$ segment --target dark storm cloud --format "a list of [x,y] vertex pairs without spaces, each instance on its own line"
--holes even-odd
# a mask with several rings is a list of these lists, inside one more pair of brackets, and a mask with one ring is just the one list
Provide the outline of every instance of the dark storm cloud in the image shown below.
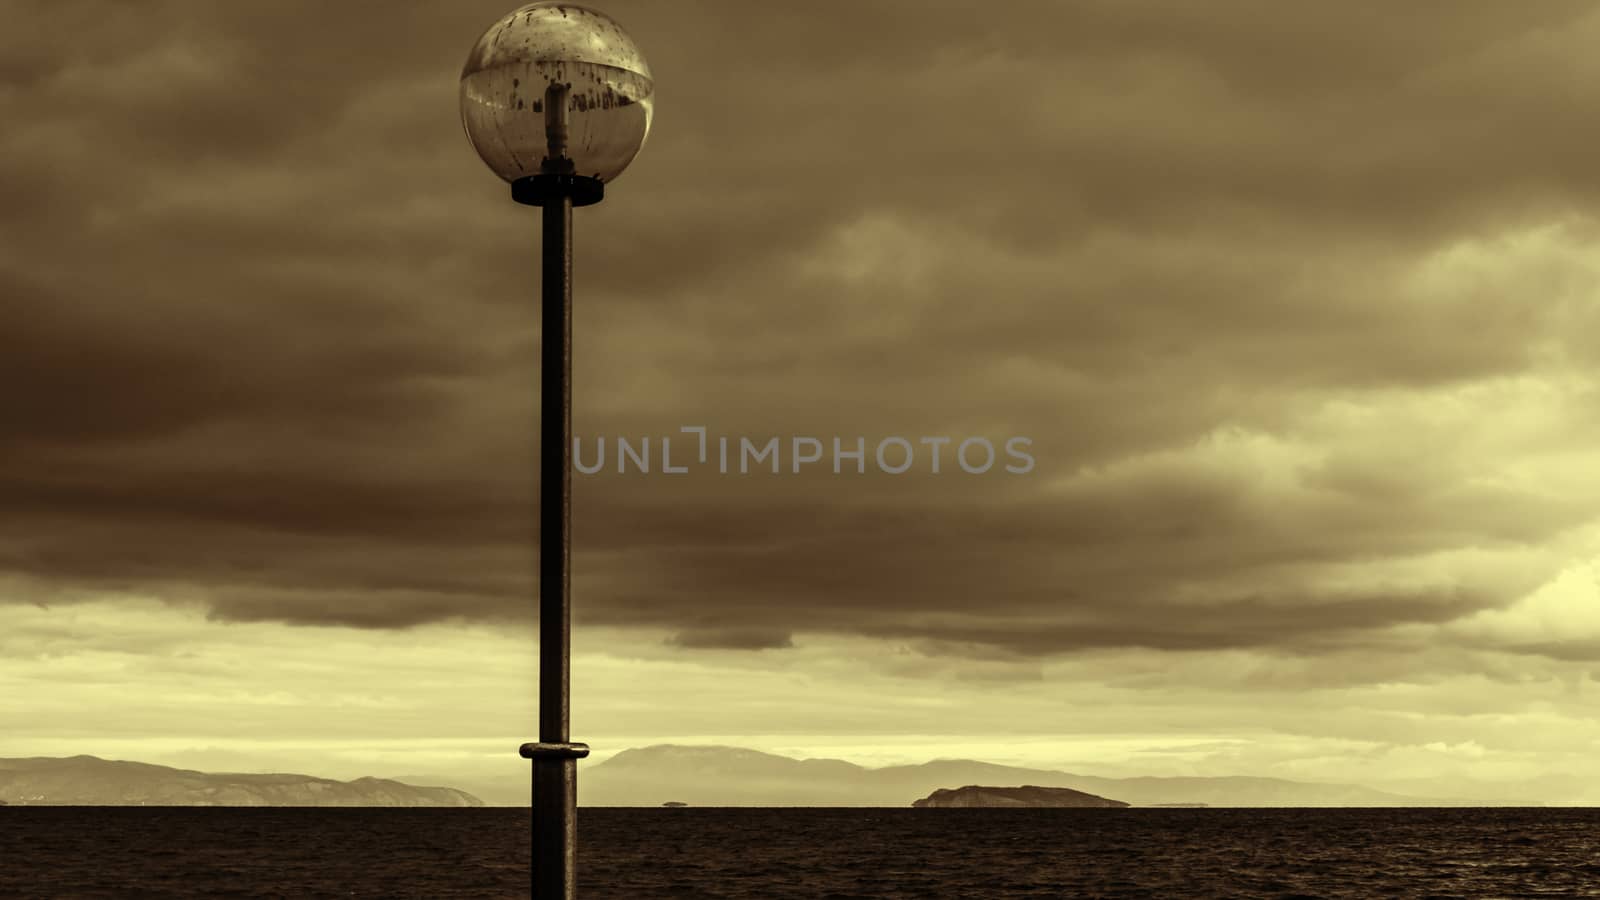
[[[1593,498],[1483,482],[1492,449],[1450,440],[1452,427],[1328,426],[1331,405],[1371,408],[1589,364],[1595,314],[1583,272],[1494,281],[1457,274],[1459,249],[1513,256],[1498,235],[1556,221],[1581,242],[1595,193],[1592,42],[1600,27],[1585,3],[1287,7],[1274,3],[1014,3],[1001,12],[883,3],[786,5],[617,3],[607,7],[646,47],[660,85],[658,127],[634,168],[578,224],[578,430],[591,436],[661,435],[695,423],[733,434],[1032,436],[1041,465],[1028,477],[693,478],[597,476],[577,482],[579,621],[664,628],[682,648],[781,649],[806,630],[908,638],[952,652],[1040,655],[1087,646],[1329,648],[1396,625],[1440,623],[1513,600],[1559,565],[1544,549],[1591,519]],[[0,180],[9,202],[0,218],[0,494],[8,527],[0,563],[39,592],[136,591],[207,603],[219,617],[394,627],[441,619],[526,617],[532,588],[535,217],[511,204],[459,135],[454,81],[472,39],[506,9],[497,4],[113,4],[29,3],[0,60]],[[1472,551],[1500,555],[1483,564],[1434,561]]]
[[679,632],[669,639],[669,645],[689,649],[720,649],[753,650],[784,649],[794,647],[791,635],[783,632],[759,629],[714,628],[710,629],[690,629]]

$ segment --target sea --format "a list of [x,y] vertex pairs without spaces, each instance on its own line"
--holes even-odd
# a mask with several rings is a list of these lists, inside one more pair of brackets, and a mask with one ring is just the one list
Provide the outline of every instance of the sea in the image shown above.
[[[879,898],[1458,898],[1600,897],[1600,808],[1288,809],[1013,809],[579,808],[578,886],[582,898],[725,898],[735,900]],[[527,809],[116,808],[0,807],[0,898],[43,898],[508,898],[529,896],[530,814]]]

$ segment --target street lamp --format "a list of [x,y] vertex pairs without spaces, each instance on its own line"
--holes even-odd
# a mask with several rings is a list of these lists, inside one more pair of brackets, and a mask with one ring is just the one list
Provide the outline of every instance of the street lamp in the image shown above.
[[650,128],[654,86],[648,65],[630,37],[609,16],[583,6],[548,0],[523,6],[499,20],[480,37],[463,68],[460,84],[461,116],[469,140],[488,167],[511,185],[514,201],[543,208],[539,586],[540,653],[538,742],[521,745],[520,756],[532,760],[533,892],[536,899],[575,897],[576,813],[576,760],[588,755],[589,747],[569,740],[571,415],[571,209],[599,203],[606,183],[620,175],[642,147]]

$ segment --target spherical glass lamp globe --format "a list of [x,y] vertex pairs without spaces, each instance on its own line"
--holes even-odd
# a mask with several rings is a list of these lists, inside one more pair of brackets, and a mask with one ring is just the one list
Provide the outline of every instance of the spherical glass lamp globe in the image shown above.
[[476,43],[463,70],[460,83],[460,104],[464,128],[477,153],[497,175],[509,182],[543,174],[566,174],[608,182],[620,175],[642,148],[651,124],[654,83],[648,65],[635,44],[616,22],[601,12],[571,3],[546,0],[521,7],[492,25]]

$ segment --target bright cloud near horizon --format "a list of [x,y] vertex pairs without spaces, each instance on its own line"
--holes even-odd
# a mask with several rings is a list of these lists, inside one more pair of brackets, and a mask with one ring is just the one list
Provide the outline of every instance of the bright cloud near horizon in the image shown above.
[[[600,473],[575,479],[573,734],[603,756],[644,743],[716,743],[878,764],[961,756],[1100,774],[1266,774],[1407,789],[1543,782],[1544,799],[1600,802],[1600,463],[1600,169],[1593,164],[1600,14],[1588,3],[1457,2],[1448,13],[1367,3],[1314,9],[1263,2],[1020,2],[984,12],[872,2],[764,8],[718,0],[605,4],[648,54],[659,88],[651,141],[601,205],[576,213],[576,432],[655,440],[699,424],[715,435],[1031,438],[1032,472],[760,475]],[[335,776],[516,772],[533,727],[538,222],[476,158],[460,131],[455,80],[472,41],[507,8],[497,4],[115,4],[26,0],[0,57],[0,297],[0,756],[93,754],[215,769],[287,769]]]

